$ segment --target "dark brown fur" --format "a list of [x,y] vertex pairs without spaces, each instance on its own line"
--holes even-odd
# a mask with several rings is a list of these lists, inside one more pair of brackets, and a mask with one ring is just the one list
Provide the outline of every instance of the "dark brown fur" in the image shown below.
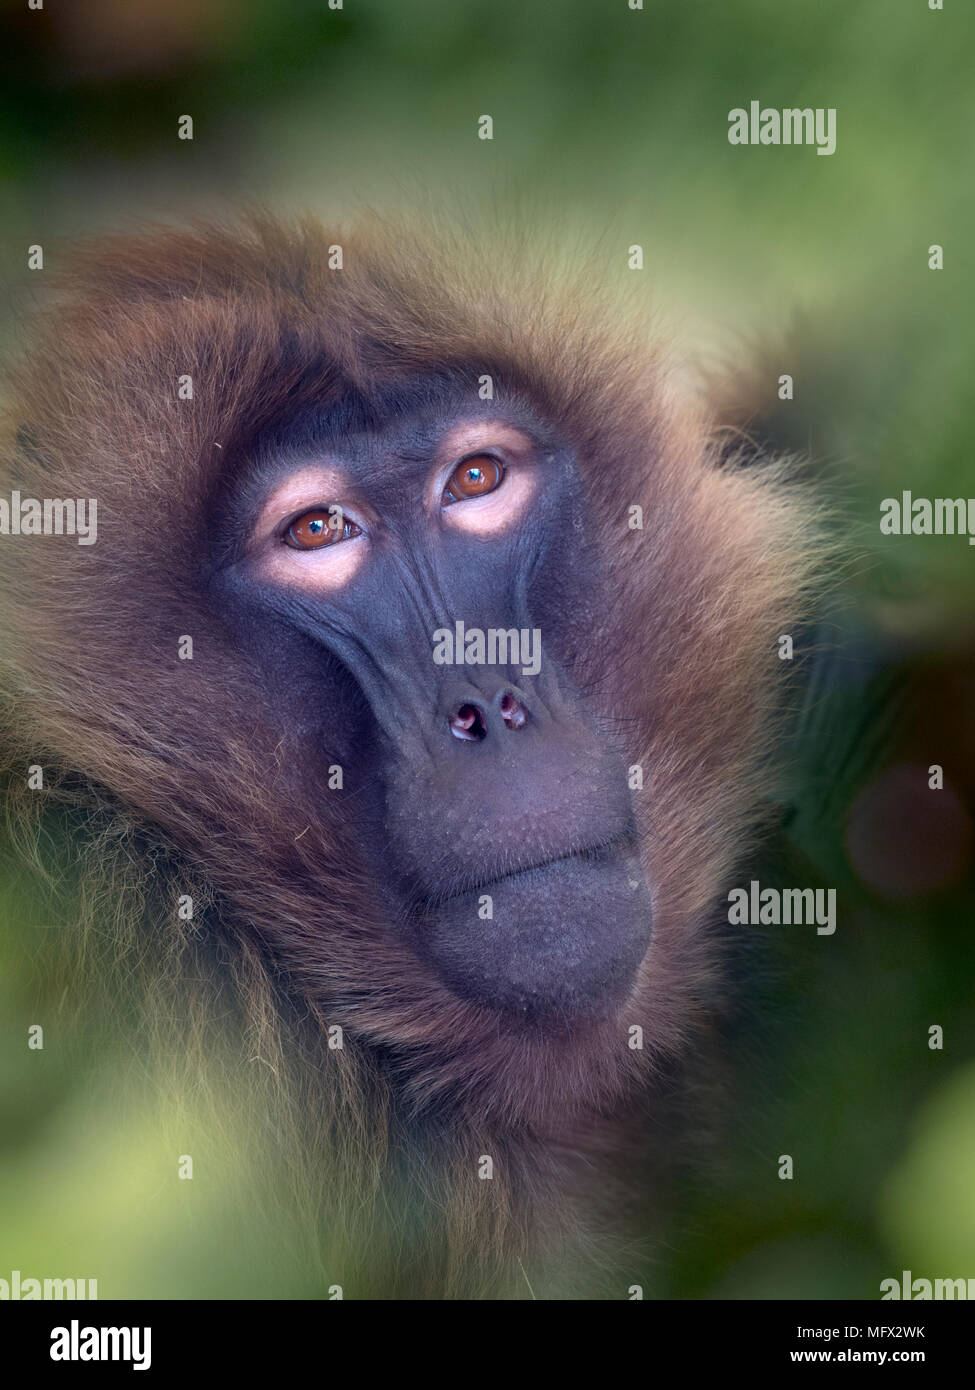
[[[525,1293],[520,1270],[575,1241],[595,1269],[608,1206],[633,1183],[624,1155],[674,1077],[675,1060],[693,1050],[723,986],[707,915],[755,828],[781,676],[775,639],[801,616],[816,550],[812,516],[778,464],[742,470],[720,464],[709,421],[674,384],[639,321],[629,326],[595,288],[545,286],[508,247],[485,268],[485,247],[370,224],[347,235],[253,217],[236,227],[157,232],[102,242],[74,255],[10,385],[8,490],[40,497],[97,497],[99,542],[82,548],[72,538],[2,539],[6,743],[18,777],[40,762],[54,786],[65,773],[81,775],[63,794],[106,800],[182,853],[188,882],[204,878],[214,899],[213,929],[254,976],[312,1012],[303,1026],[323,1132],[341,1112],[358,1167],[347,1188],[374,1193],[388,1180],[437,1208],[426,1253],[381,1259],[391,1293]],[[580,634],[577,673],[647,776],[636,803],[655,907],[654,941],[620,1016],[560,1039],[514,1027],[450,994],[382,920],[347,827],[305,796],[286,729],[200,594],[197,577],[208,504],[220,474],[273,419],[336,392],[340,379],[360,384],[458,363],[527,388],[572,442],[587,471],[592,516],[612,560],[617,600],[601,631]],[[173,905],[149,902],[140,933],[175,932]],[[321,1024],[342,1024],[346,1050],[327,1053],[315,1035]],[[478,1155],[495,1156],[496,1181],[477,1181]],[[196,399],[176,399],[176,377],[192,373]],[[328,243],[343,243],[344,270],[327,269]],[[626,530],[627,507],[642,504],[646,529]],[[194,660],[176,659],[181,634],[194,636]],[[644,1027],[644,1051],[627,1048],[629,1025]]]

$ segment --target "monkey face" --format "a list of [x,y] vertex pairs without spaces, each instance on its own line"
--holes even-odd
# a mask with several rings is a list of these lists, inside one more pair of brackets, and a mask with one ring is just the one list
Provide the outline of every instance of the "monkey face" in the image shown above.
[[[257,216],[239,230],[163,231],[81,252],[10,391],[19,447],[9,482],[26,496],[98,499],[98,545],[65,536],[2,550],[7,680],[20,705],[22,758],[66,769],[83,805],[111,803],[123,824],[172,846],[180,878],[202,873],[210,897],[205,944],[257,963],[301,1023],[338,1025],[411,1113],[449,1108],[472,1122],[553,1132],[663,1075],[724,986],[712,914],[722,886],[762,816],[782,677],[774,643],[808,604],[820,548],[807,507],[783,471],[725,467],[705,415],[648,342],[641,312],[594,294],[586,276],[557,286],[532,259],[364,226],[352,236],[340,275],[329,264],[333,235],[313,222],[284,227]],[[167,937],[169,900],[144,903],[134,905]]]
[[420,380],[383,400],[348,394],[330,409],[283,423],[266,436],[222,494],[212,581],[235,614],[238,638],[274,685],[298,689],[297,725],[310,733],[307,755],[325,816],[341,815],[345,800],[366,829],[364,849],[388,895],[389,930],[404,933],[418,955],[458,996],[524,1017],[577,1019],[609,1009],[625,997],[650,941],[650,912],[621,752],[587,707],[566,656],[604,596],[604,580],[573,453],[527,405],[475,403],[448,384]]

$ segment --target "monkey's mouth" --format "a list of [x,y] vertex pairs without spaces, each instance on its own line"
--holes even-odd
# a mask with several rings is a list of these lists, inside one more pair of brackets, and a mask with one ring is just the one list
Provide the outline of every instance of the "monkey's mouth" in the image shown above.
[[416,948],[453,992],[468,1000],[526,1018],[541,1017],[575,1022],[586,1017],[603,1017],[626,999],[651,938],[651,906],[643,868],[632,845],[614,844],[547,857],[544,861],[492,876],[427,905],[416,917]]
[[618,841],[609,841],[597,845],[558,851],[524,862],[519,862],[513,867],[487,873],[482,876],[466,875],[465,880],[447,891],[425,899],[421,907],[424,912],[436,911],[455,899],[490,893],[498,884],[504,884],[536,870],[548,869],[560,864],[598,864],[619,854],[629,851],[631,847]]

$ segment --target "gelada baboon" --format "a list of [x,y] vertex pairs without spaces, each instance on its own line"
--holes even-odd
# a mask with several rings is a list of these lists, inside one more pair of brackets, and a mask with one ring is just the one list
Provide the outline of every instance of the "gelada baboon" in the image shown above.
[[[599,287],[598,276],[528,269],[526,249],[370,222],[346,235],[255,214],[234,225],[165,229],[93,243],[70,256],[10,378],[7,488],[13,533],[2,537],[5,734],[12,794],[43,769],[12,815],[22,837],[56,807],[81,853],[82,908],[64,923],[111,977],[113,957],[189,960],[168,1046],[180,1050],[179,1006],[210,981],[231,980],[248,1046],[265,1061],[267,1107],[292,1087],[286,1122],[312,1173],[327,1283],[392,1297],[625,1295],[636,1260],[626,1203],[645,1201],[647,1146],[672,1147],[668,1123],[722,987],[713,904],[760,818],[763,766],[781,702],[777,637],[802,615],[814,570],[811,513],[782,463],[736,466],[633,312]],[[65,499],[95,499],[98,536],[70,535]]]

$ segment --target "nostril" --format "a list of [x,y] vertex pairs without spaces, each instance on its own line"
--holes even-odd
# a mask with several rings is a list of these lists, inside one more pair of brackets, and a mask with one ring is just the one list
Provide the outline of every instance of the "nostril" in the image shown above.
[[458,739],[473,741],[480,740],[486,737],[487,729],[482,712],[475,706],[471,704],[462,704],[449,721],[451,732]]
[[[479,703],[468,701],[456,707],[453,714],[447,718],[451,732],[455,738],[466,741],[479,741],[487,739],[489,729],[487,709]],[[529,720],[529,710],[510,689],[496,694],[492,703],[493,712],[490,716],[491,722],[495,722],[499,712],[505,728],[515,730],[523,728]]]
[[516,698],[512,693],[508,692],[501,698],[500,707],[502,717],[507,727],[511,729],[518,729],[523,727],[527,721],[528,715],[526,709]]

